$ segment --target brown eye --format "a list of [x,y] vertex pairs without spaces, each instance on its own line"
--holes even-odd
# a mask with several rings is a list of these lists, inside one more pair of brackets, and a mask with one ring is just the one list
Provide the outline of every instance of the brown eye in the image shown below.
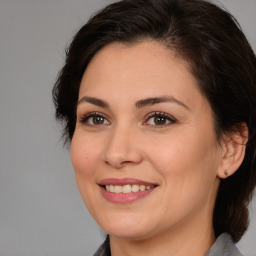
[[159,112],[155,112],[155,113],[150,114],[145,123],[146,124],[152,126],[167,126],[176,122],[176,120],[169,115],[164,113]]
[[99,125],[104,124],[105,118],[100,116],[96,116],[92,117],[92,123],[95,125]]
[[154,119],[154,123],[157,125],[165,125],[167,121],[168,120],[164,117],[160,116],[156,116]]
[[87,125],[94,126],[105,125],[109,125],[110,123],[105,116],[102,115],[104,114],[96,113],[91,113],[87,115],[80,120],[81,123]]

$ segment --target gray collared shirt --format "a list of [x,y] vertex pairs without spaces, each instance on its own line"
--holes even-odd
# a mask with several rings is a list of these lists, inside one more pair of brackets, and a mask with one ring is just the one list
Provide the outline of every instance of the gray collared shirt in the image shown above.
[[[234,244],[230,235],[226,233],[222,233],[217,239],[211,248],[205,256],[243,256],[239,251],[235,244]],[[105,241],[99,248],[93,256],[111,256],[110,249],[109,240],[108,236],[107,239]]]
[[222,233],[217,239],[209,251],[205,256],[243,256],[239,251],[235,244],[234,244],[230,235],[226,233]]

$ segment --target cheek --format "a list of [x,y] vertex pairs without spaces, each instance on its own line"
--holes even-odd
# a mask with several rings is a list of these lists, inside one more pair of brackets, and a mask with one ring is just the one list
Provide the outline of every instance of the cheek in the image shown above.
[[92,174],[99,157],[99,149],[93,139],[89,139],[84,136],[80,135],[79,132],[75,132],[71,143],[71,158],[73,167],[76,175],[89,176]]
[[96,144],[93,140],[89,139],[78,132],[75,132],[71,144],[71,158],[76,180],[78,188],[80,192],[82,198],[90,213],[94,215],[93,207],[93,203],[96,199],[95,198],[95,183],[96,183],[94,175],[97,168],[97,163],[99,163],[99,151]]
[[155,145],[151,149],[152,152],[151,157],[151,161],[154,165],[154,168],[164,177],[163,182],[175,189],[172,189],[173,193],[177,195],[199,189],[207,189],[208,186],[214,183],[215,178],[218,165],[218,153],[215,142],[214,136],[205,136],[205,140],[202,136],[197,135],[201,133],[190,131],[188,133],[182,132],[180,136],[176,134],[170,138],[164,140]]
[[82,197],[85,202],[88,194],[88,198],[93,192],[93,186],[95,183],[94,176],[93,176],[97,167],[97,163],[99,163],[99,151],[97,146],[93,140],[89,139],[78,132],[75,132],[71,144],[71,158],[77,184]]
[[154,154],[151,155],[151,163],[154,163],[154,169],[157,169],[162,178],[163,188],[164,191],[160,200],[160,204],[165,205],[161,213],[164,219],[166,216],[166,222],[170,219],[177,220],[184,217],[188,214],[192,214],[205,207],[211,207],[215,197],[214,190],[215,192],[216,171],[218,163],[218,154],[215,147],[212,143],[214,141],[204,141],[201,137],[194,135],[191,140],[189,136],[183,136],[182,138],[177,136],[173,137],[172,143],[160,143],[162,147],[154,147]]

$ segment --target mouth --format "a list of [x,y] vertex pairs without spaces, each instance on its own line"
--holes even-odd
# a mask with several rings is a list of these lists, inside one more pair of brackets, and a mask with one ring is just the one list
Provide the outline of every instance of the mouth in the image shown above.
[[155,187],[155,186],[146,185],[132,184],[128,184],[121,186],[122,185],[118,185],[108,184],[110,185],[106,185],[102,187],[105,188],[106,191],[113,193],[135,193],[141,191],[149,190]]
[[151,193],[157,186],[159,185],[148,182],[136,179],[127,178],[123,179],[119,179],[112,178],[108,179],[105,179],[101,181],[98,185],[100,186],[103,196],[109,201],[116,203],[128,203],[143,198]]

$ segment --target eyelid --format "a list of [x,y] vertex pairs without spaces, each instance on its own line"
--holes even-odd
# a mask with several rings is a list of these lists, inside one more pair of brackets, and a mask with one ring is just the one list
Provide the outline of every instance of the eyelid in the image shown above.
[[[176,123],[177,121],[178,120],[171,115],[164,112],[160,112],[156,111],[154,112],[152,112],[146,115],[145,118],[145,122],[144,120],[143,125],[146,125],[146,121],[147,123],[149,119],[153,117],[160,116],[165,118],[169,120],[171,123],[172,124]],[[154,126],[161,127],[165,127],[169,125],[171,124],[166,124],[167,125],[156,125]]]
[[[157,128],[165,127],[169,125],[173,124],[177,122],[177,119],[175,118],[171,115],[164,112],[156,111],[155,111],[146,115],[144,119],[143,125],[154,126],[159,127]],[[103,117],[108,123],[107,125],[111,124],[112,123],[108,120],[111,119],[106,115],[100,112],[99,112],[93,111],[95,112],[90,112],[82,116],[79,120],[80,123],[83,124],[90,126],[98,126],[105,125],[107,124],[96,125],[92,125],[88,123],[87,122],[89,118],[97,116]],[[162,125],[156,125],[146,124],[149,120],[150,118],[157,117],[155,116],[160,116],[166,118],[170,123]]]
[[[92,117],[99,116],[105,118],[110,125],[111,122],[109,121],[109,117],[106,115],[100,112],[97,112],[93,111],[95,112],[90,112],[84,115],[83,114],[81,118],[79,118],[79,122],[82,124],[85,124],[89,126],[93,126],[95,125],[91,125],[85,122],[87,121],[87,120]],[[97,126],[96,124],[95,126]]]

